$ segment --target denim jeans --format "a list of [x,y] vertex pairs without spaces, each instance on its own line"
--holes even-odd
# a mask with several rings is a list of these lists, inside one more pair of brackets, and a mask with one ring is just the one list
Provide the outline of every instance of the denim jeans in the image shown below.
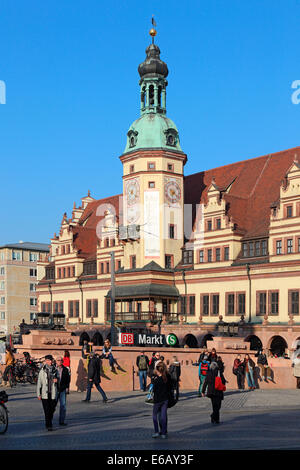
[[202,394],[202,390],[203,386],[206,376],[202,375],[200,375],[199,378],[199,382],[198,395],[201,395]]
[[108,356],[103,355],[103,357],[102,355],[103,359],[108,359],[109,361],[110,368],[111,367],[113,367],[115,362],[116,362],[111,352],[110,354],[109,352]]
[[165,401],[157,403],[155,403],[153,407],[153,419],[154,429],[155,433],[159,433],[159,426],[161,430],[161,432],[164,436],[167,432],[167,416],[168,400]]
[[251,369],[249,369],[249,372],[246,372],[246,376],[249,388],[254,387],[255,387],[255,384],[253,374],[253,370]]
[[146,391],[147,379],[147,371],[145,370],[141,370],[138,372],[139,376],[140,386],[140,390]]
[[66,415],[66,390],[64,390],[59,393],[58,400],[60,405],[59,418],[59,422],[60,424],[64,423]]
[[91,390],[94,384],[95,386],[102,396],[103,400],[107,400],[107,397],[104,391],[98,382],[97,384],[92,381],[88,381],[87,387],[87,391],[86,400],[88,400],[89,401],[91,397]]

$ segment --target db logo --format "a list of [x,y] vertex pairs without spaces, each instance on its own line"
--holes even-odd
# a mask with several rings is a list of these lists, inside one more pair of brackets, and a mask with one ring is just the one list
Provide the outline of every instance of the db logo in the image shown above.
[[119,343],[125,345],[133,345],[134,343],[134,334],[132,333],[120,333],[119,336]]

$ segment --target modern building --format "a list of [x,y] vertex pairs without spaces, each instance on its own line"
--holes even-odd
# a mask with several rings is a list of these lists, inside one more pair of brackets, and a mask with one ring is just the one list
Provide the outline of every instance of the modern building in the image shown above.
[[69,328],[94,335],[100,341],[109,334],[113,298],[115,305],[115,319],[122,330],[133,331],[149,328],[161,320],[162,331],[175,332],[181,345],[202,346],[207,339],[221,332],[237,334],[251,341],[254,347],[263,344],[274,351],[284,351],[300,334],[299,300],[300,286],[300,178],[299,147],[231,164],[186,176],[183,171],[188,157],[181,148],[178,129],[167,115],[166,95],[168,67],[160,58],[160,49],[154,42],[155,30],[151,30],[152,42],[146,49],[146,59],[138,67],[140,78],[140,117],[129,127],[124,151],[119,158],[123,168],[123,193],[103,199],[95,199],[88,193],[78,208],[75,203],[70,219],[64,214],[59,232],[51,240],[51,261],[39,263],[41,275],[38,282],[39,311],[66,313]]
[[35,316],[38,311],[37,306],[36,286],[37,282],[37,261],[43,258],[49,251],[49,246],[46,244],[26,242],[21,242],[17,243],[0,246],[0,335],[12,334],[16,330],[23,319],[28,323],[32,322]]

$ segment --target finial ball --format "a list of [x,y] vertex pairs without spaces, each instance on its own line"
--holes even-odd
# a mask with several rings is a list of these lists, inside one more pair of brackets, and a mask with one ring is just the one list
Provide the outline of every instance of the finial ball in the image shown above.
[[152,29],[149,31],[150,36],[155,37],[157,33],[157,32],[154,28],[150,28]]

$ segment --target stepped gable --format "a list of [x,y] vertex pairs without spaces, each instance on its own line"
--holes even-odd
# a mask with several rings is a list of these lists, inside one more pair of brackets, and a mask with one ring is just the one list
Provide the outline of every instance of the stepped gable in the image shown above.
[[104,217],[105,210],[109,209],[113,206],[115,209],[115,213],[119,219],[119,197],[123,195],[118,195],[101,199],[89,203],[85,209],[77,225],[73,229],[73,240],[74,246],[78,251],[79,256],[88,259],[94,259],[96,255],[98,238],[96,230],[97,229],[97,225]]
[[[300,151],[300,147],[294,148],[228,165],[186,176],[184,180],[184,200],[185,204],[205,204],[207,201],[207,195],[208,189],[214,177],[216,186],[224,191],[223,197],[227,204],[227,214],[244,234],[244,238],[261,237],[268,236],[268,232],[270,219],[270,208],[273,202],[279,200],[281,183],[294,160],[295,154]],[[229,185],[228,192],[225,191]]]

